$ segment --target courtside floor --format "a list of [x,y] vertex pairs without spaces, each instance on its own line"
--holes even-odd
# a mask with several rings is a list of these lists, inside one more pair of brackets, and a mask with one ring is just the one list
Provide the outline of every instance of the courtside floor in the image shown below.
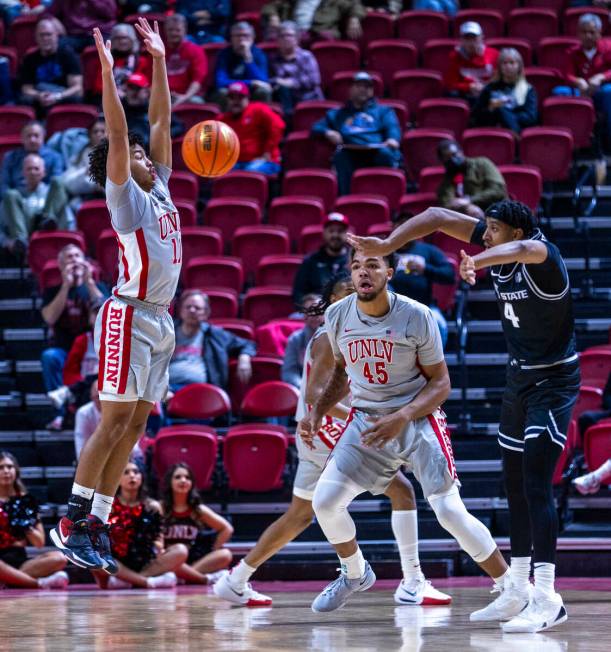
[[568,622],[544,634],[530,635],[503,635],[496,623],[471,625],[468,619],[469,612],[486,604],[490,598],[488,582],[477,577],[434,581],[437,587],[447,589],[454,599],[452,607],[398,607],[391,600],[396,583],[388,580],[379,581],[374,589],[358,595],[343,609],[330,614],[314,614],[310,609],[310,601],[324,582],[287,582],[255,583],[257,589],[274,594],[273,608],[245,609],[231,606],[218,600],[205,588],[181,587],[176,590],[100,591],[91,586],[77,586],[66,592],[9,590],[0,591],[0,651],[5,652],[21,651],[36,652],[107,652],[118,649],[125,652],[190,651],[303,651],[363,652],[373,650],[409,652],[458,652],[464,650],[499,652],[609,652],[611,648],[611,579],[569,579],[559,581],[569,615]]

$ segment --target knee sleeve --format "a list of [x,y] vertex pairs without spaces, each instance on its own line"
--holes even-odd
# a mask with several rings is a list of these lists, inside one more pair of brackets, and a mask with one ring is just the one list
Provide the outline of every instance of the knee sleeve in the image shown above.
[[356,529],[353,521],[347,510],[348,507],[355,497],[366,490],[340,472],[335,465],[335,461],[331,460],[325,469],[316,486],[312,502],[314,511],[320,526],[328,541],[333,545],[350,541],[356,536]]
[[453,536],[465,552],[470,555],[475,562],[480,563],[489,558],[497,547],[488,529],[477,519],[467,511],[457,489],[453,488],[448,494],[431,496],[428,500],[441,526]]

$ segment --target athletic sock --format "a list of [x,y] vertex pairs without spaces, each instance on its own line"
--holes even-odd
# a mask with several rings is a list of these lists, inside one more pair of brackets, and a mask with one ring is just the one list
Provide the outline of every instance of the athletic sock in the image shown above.
[[357,551],[351,556],[344,558],[339,557],[342,573],[346,574],[349,579],[359,579],[365,574],[365,560],[360,549],[357,546]]
[[609,476],[611,475],[611,459],[609,459],[597,469],[592,473],[600,483]]
[[531,556],[526,557],[511,557],[511,562],[510,566],[511,570],[511,581],[513,585],[521,591],[525,591],[528,589],[531,567]]
[[500,588],[505,588],[506,586],[509,582],[511,577],[510,569],[506,569],[508,570],[502,575],[496,578],[492,578],[495,584],[496,585],[502,587]]
[[537,595],[544,596],[549,596],[555,593],[554,585],[555,577],[555,564],[543,562],[536,562],[534,565],[535,591]]
[[242,559],[231,571],[229,578],[233,586],[238,589],[243,589],[246,584],[257,569],[245,563]]
[[96,492],[94,496],[90,515],[98,517],[105,525],[108,521],[114,500],[114,497],[101,494]]
[[94,494],[94,489],[82,486],[75,482],[72,487],[72,492],[68,502],[67,518],[72,521],[76,521],[85,518],[90,510],[91,500]]
[[404,580],[411,580],[419,578],[422,574],[420,564],[418,550],[418,535],[417,514],[416,510],[393,510],[391,514],[391,524],[393,533],[397,542]]

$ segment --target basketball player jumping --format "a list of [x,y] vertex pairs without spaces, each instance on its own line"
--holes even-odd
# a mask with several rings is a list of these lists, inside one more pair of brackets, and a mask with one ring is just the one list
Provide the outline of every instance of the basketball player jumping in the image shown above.
[[439,407],[449,395],[450,383],[437,324],[429,307],[389,291],[387,285],[393,273],[390,258],[352,253],[351,274],[356,292],[329,307],[325,314],[326,331],[335,360],[331,377],[309,413],[299,422],[299,433],[310,449],[324,417],[348,391],[348,383],[352,397],[352,410],[314,491],[313,508],[323,532],[338,554],[341,566],[340,577],[325,588],[313,602],[312,609],[317,612],[332,611],[344,605],[352,593],[369,589],[375,581],[373,570],[365,560],[355,538],[355,526],[347,508],[356,496],[366,491],[376,494],[384,493],[404,464],[413,471],[440,524],[454,536],[461,546],[495,581],[500,590],[510,590],[508,567],[486,527],[466,510],[458,491],[459,484],[444,415]]
[[[248,606],[271,605],[272,599],[253,590],[248,581],[258,567],[307,528],[313,520],[312,499],[317,482],[349,412],[343,404],[337,403],[325,416],[323,425],[307,448],[298,436],[296,441],[299,461],[294,483],[292,501],[287,512],[265,530],[254,547],[234,569],[215,584],[213,590],[216,595],[233,603]],[[398,545],[404,578],[398,586],[394,598],[398,605],[445,605],[451,603],[451,597],[436,590],[424,577],[419,564],[416,502],[412,484],[399,471],[385,492],[390,498],[392,506],[391,525]],[[304,357],[304,368],[296,419],[304,418],[309,404],[316,400],[333,370],[333,354],[323,325],[317,330],[308,344]],[[313,314],[322,314],[328,306],[354,292],[354,287],[348,273],[334,276],[323,290],[321,303],[312,307]]]
[[168,182],[171,173],[170,98],[165,62],[165,49],[156,24],[153,30],[145,18],[140,18],[136,27],[153,59],[152,85],[149,108],[150,134],[150,160],[138,138],[128,133],[126,120],[113,77],[113,60],[109,41],[104,43],[99,29],[93,31],[102,69],[104,112],[108,136],[90,155],[90,171],[93,180],[106,189],[106,199],[119,247],[119,279],[112,296],[100,309],[95,326],[95,342],[100,361],[98,386],[101,405],[101,422],[81,453],[66,515],[51,532],[51,540],[71,561],[82,567],[116,573],[118,568],[111,554],[107,523],[118,483],[131,451],[142,432],[153,404],[164,397],[168,384],[168,366],[174,347],[174,329],[168,307],[175,293],[181,266],[180,217],[169,195]]
[[[567,430],[580,385],[580,374],[575,346],[574,323],[568,272],[557,247],[546,240],[536,225],[536,219],[528,207],[518,202],[506,200],[490,205],[483,221],[445,209],[431,208],[405,222],[386,239],[352,237],[351,242],[363,256],[384,256],[407,243],[439,230],[458,239],[485,246],[486,251],[472,257],[462,252],[461,276],[471,284],[475,284],[475,271],[490,266],[509,354],[506,385],[502,403],[498,438],[502,455],[505,485],[510,514],[511,574],[512,591],[503,592],[489,607],[471,615],[472,620],[509,620],[503,626],[504,632],[538,632],[562,623],[568,618],[561,596],[554,591],[555,559],[558,524],[552,489],[553,473],[566,441]],[[533,554],[535,585],[533,594],[530,582],[531,550]]]

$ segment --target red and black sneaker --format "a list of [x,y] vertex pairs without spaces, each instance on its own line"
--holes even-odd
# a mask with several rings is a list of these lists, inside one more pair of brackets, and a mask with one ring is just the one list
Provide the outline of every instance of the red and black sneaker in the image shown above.
[[91,539],[95,550],[98,553],[104,564],[103,570],[111,575],[115,575],[119,572],[119,567],[112,555],[110,536],[110,526],[104,523],[96,516],[90,514],[88,517],[89,527],[91,535]]
[[104,561],[95,549],[92,541],[90,527],[87,518],[72,521],[66,517],[62,517],[57,526],[51,530],[50,537],[54,545],[71,561],[76,565],[85,568],[93,570],[102,570],[105,566]]

